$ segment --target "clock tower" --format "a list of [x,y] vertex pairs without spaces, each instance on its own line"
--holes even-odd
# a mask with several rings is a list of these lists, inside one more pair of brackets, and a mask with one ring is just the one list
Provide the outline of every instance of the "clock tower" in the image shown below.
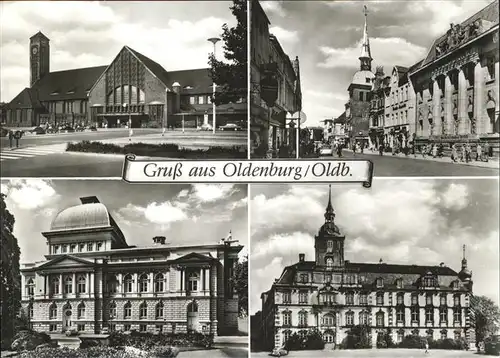
[[30,87],[32,87],[37,81],[50,72],[50,41],[43,33],[39,32],[30,38]]
[[321,227],[318,233],[315,237],[315,257],[316,265],[324,268],[328,270],[331,270],[335,268],[342,268],[344,265],[344,244],[345,236],[341,234],[340,230],[334,221],[335,215],[331,201],[331,185],[329,191],[329,199],[324,216],[325,218],[325,222]]

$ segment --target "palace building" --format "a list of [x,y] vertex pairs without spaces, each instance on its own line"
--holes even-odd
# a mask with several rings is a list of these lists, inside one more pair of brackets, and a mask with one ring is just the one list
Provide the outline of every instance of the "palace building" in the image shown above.
[[306,260],[305,254],[299,254],[297,263],[286,267],[267,292],[262,293],[262,310],[260,314],[260,329],[268,349],[281,348],[293,333],[304,335],[313,330],[319,330],[328,348],[333,348],[345,340],[353,326],[363,325],[369,328],[372,344],[375,348],[378,335],[390,334],[395,342],[400,342],[404,336],[412,334],[437,339],[454,338],[466,338],[472,345],[475,336],[469,321],[469,304],[472,293],[472,274],[468,267],[464,252],[459,273],[441,263],[435,266],[405,265],[386,264],[381,259],[379,263],[358,263],[345,260],[344,254],[345,236],[335,222],[335,216],[330,194],[324,222],[314,239],[315,255],[314,260]]
[[499,99],[498,95],[499,59],[499,2],[496,0],[489,5],[460,24],[451,24],[449,30],[445,34],[434,41],[426,56],[408,75],[416,92],[415,121],[416,144],[443,144],[447,147],[452,144],[470,143],[474,145],[478,143],[488,143],[497,155],[499,143]]
[[[43,33],[39,32],[30,38],[30,84],[17,95],[8,105],[6,117],[6,125],[16,127],[30,127],[48,124],[54,127],[68,125],[72,127],[94,125],[98,127],[118,127],[128,125],[134,127],[181,127],[183,123],[187,127],[194,127],[213,122],[211,98],[213,90],[213,85],[209,68],[174,71],[167,71],[158,63],[127,46],[123,47],[110,64],[94,67],[50,72],[50,40]],[[247,117],[247,109],[246,98],[241,98],[238,102],[217,106],[216,110],[217,126],[233,123],[246,127]]]
[[167,243],[165,237],[153,237],[151,245],[143,247],[129,246],[119,226],[102,203],[95,197],[83,197],[80,204],[63,210],[55,216],[47,232],[42,233],[46,239],[48,251],[44,261],[26,264],[21,266],[22,309],[26,312],[33,330],[55,333],[74,328],[83,333],[99,333],[115,331],[131,331],[176,333],[194,331],[217,335],[229,334],[237,330],[238,298],[229,280],[242,247],[229,239],[212,244],[186,245],[173,246]]

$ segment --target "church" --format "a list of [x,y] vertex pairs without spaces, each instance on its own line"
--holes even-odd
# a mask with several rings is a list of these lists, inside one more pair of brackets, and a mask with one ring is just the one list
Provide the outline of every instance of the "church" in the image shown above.
[[337,226],[330,193],[329,199],[324,216],[325,220],[314,239],[315,257],[308,261],[303,253],[298,253],[298,263],[285,267],[280,277],[276,279],[268,291],[261,294],[262,306],[260,322],[256,322],[261,331],[268,349],[281,348],[294,333],[304,336],[312,330],[319,330],[328,349],[336,348],[349,334],[352,327],[361,325],[369,328],[372,346],[376,348],[377,336],[390,334],[394,342],[401,342],[404,337],[411,334],[438,339],[454,339],[465,338],[473,346],[475,335],[469,321],[469,307],[472,294],[472,273],[468,267],[464,252],[459,273],[442,263],[434,266],[388,264],[382,261],[378,263],[364,263],[352,262],[344,258],[344,248],[346,237]]
[[117,331],[128,331],[176,333],[199,332],[206,334],[224,335],[236,332],[238,327],[238,298],[230,281],[238,255],[243,247],[231,238],[204,244],[172,246],[161,236],[153,237],[150,245],[142,247],[128,245],[124,234],[104,204],[95,197],[82,197],[81,204],[64,209],[55,216],[48,231],[42,233],[47,242],[47,253],[43,261],[21,265],[21,305],[33,329],[40,332],[59,333],[76,328],[80,333],[93,334]]
[[[8,104],[6,114],[6,125],[10,127],[31,127],[47,125],[54,127],[68,126],[77,127],[95,126],[99,128],[112,128],[130,126],[134,128],[147,127],[155,128],[196,127],[214,122],[211,100],[213,85],[209,68],[174,71],[167,71],[158,63],[128,46],[124,46],[111,63],[101,66],[50,72],[50,39],[40,31],[30,38],[30,83]],[[242,98],[236,102],[222,105],[216,107],[217,126],[233,123],[246,127],[247,117],[247,98]]]

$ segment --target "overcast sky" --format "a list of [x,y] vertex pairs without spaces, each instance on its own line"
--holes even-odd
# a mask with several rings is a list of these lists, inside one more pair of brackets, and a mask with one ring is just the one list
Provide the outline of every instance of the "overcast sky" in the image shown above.
[[303,100],[303,109],[307,116],[306,126],[318,125],[320,120],[338,117],[344,110],[344,105],[348,99],[347,90],[353,75],[359,68],[360,46],[364,21],[363,4],[368,6],[368,28],[374,72],[376,65],[382,65],[389,74],[393,65],[410,66],[424,57],[433,40],[447,31],[451,22],[461,22],[487,5],[492,0],[373,1],[260,1],[271,22],[271,32],[277,36],[285,51],[292,59],[299,55]]
[[2,181],[1,192],[7,195],[6,201],[8,210],[15,216],[14,233],[18,240],[21,251],[21,262],[31,262],[35,260],[42,260],[47,251],[46,240],[40,233],[50,229],[51,222],[59,211],[71,206],[80,204],[79,198],[85,196],[97,196],[106,207],[122,230],[129,245],[144,246],[151,246],[153,236],[165,236],[171,245],[202,244],[218,243],[221,238],[227,237],[230,230],[234,239],[246,246],[248,241],[247,185],[219,185],[199,184],[193,185],[169,184],[128,184],[122,181],[80,180],[47,181],[34,179]]
[[[487,295],[499,304],[499,203],[498,180],[387,180],[375,179],[370,190],[357,185],[340,184],[332,187],[332,201],[336,216],[335,221],[345,236],[345,259],[354,262],[378,263],[381,257],[385,263],[399,264],[438,265],[442,262],[458,272],[461,267],[462,245],[467,245],[468,267],[473,271],[474,295]],[[252,314],[261,309],[260,294],[270,289],[273,281],[281,275],[284,267],[298,262],[299,253],[305,253],[307,261],[314,261],[314,238],[324,221],[324,214],[328,199],[328,185],[251,185],[251,250],[250,261],[251,275],[250,310]]]
[[[156,2],[136,1],[86,2],[82,1],[66,2],[53,1],[49,2],[37,1],[2,2],[0,8],[0,101],[8,102],[24,88],[29,86],[29,38],[40,30],[50,39],[51,51],[51,71],[93,66],[109,65],[123,46],[127,45],[158,62],[167,70],[195,69],[208,67],[208,56],[213,50],[213,45],[206,40],[210,37],[221,37],[223,24],[227,23],[231,26],[235,24],[235,19],[229,8],[233,2],[223,1],[208,2],[204,1],[174,1]],[[218,43],[218,58],[222,53],[222,44]]]

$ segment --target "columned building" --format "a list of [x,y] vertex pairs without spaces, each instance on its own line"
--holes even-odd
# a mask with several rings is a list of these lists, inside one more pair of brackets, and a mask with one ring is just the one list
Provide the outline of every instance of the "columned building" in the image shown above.
[[324,216],[325,220],[314,239],[315,257],[308,261],[303,253],[298,253],[298,262],[284,268],[283,272],[274,282],[269,290],[261,294],[262,304],[261,327],[268,349],[281,348],[292,334],[305,335],[312,330],[319,330],[328,348],[333,348],[347,337],[353,325],[367,326],[374,348],[379,335],[390,334],[395,342],[400,342],[404,336],[412,334],[436,339],[465,338],[473,345],[475,336],[469,321],[469,308],[472,291],[472,276],[465,257],[465,246],[460,273],[442,263],[435,266],[385,264],[381,259],[379,263],[357,263],[344,259],[346,237],[335,222],[335,215],[330,195]]
[[[301,109],[300,71],[298,56],[293,62],[284,51],[277,38],[269,32],[270,21],[258,1],[254,0],[251,3],[251,24],[250,28],[251,44],[251,104],[250,108],[251,114],[251,127],[252,151],[255,157],[266,157],[271,158],[277,156],[281,146],[288,146],[295,147],[296,134],[293,126],[287,125],[286,119],[288,113],[294,113]],[[276,99],[272,106],[268,105],[263,98],[262,81],[267,77],[272,77],[277,83],[277,94]]]
[[423,62],[408,74],[416,93],[416,115],[414,124],[417,144],[442,143],[447,147],[452,144],[470,143],[474,145],[478,143],[488,143],[497,156],[499,143],[499,99],[498,95],[499,57],[498,45],[499,21],[499,4],[497,0],[460,24],[451,24],[447,33],[435,40]]
[[21,266],[22,308],[27,314],[33,329],[46,332],[63,332],[71,328],[86,333],[102,333],[108,331],[130,331],[175,333],[192,331],[215,334],[225,334],[237,331],[238,299],[229,279],[242,247],[231,241],[209,244],[170,246],[164,236],[153,237],[151,245],[143,247],[129,246],[119,226],[102,203],[95,197],[81,198],[81,204],[65,209],[56,215],[47,232],[42,233],[46,239],[48,251],[44,261],[26,264]]
[[346,106],[346,121],[349,131],[350,146],[355,142],[368,144],[369,140],[369,133],[370,96],[372,88],[372,83],[375,77],[372,71],[372,60],[369,40],[367,28],[367,13],[365,10],[365,18],[361,56],[359,57],[360,65],[360,70],[355,73],[351,82],[348,88],[349,96],[349,100]]
[[[8,126],[25,127],[44,125],[56,127],[68,125],[74,127],[78,126],[117,127],[129,126],[136,127],[196,127],[213,122],[211,99],[213,87],[209,68],[177,71],[167,71],[158,63],[127,46],[123,47],[110,65],[50,72],[50,40],[40,31],[30,39],[30,86],[21,91],[8,105],[6,122]],[[216,107],[217,126],[235,122],[245,127],[247,122],[247,98],[242,98],[236,102]]]

